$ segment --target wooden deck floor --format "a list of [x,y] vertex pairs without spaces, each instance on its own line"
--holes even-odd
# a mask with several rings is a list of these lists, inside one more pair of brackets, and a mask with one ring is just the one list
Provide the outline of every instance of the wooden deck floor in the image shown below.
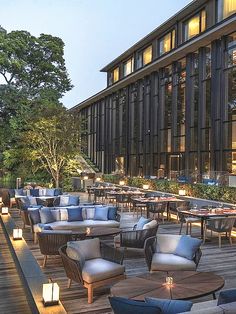
[[22,313],[26,314],[31,313],[25,294],[24,288],[22,285],[21,280],[16,269],[14,260],[9,249],[7,241],[3,229],[0,223],[0,314],[7,314]]
[[[104,287],[95,289],[94,296],[94,303],[90,305],[87,302],[87,294],[85,289],[74,283],[70,289],[67,288],[67,281],[61,261],[59,257],[53,257],[48,259],[47,267],[43,270],[47,276],[51,278],[59,284],[61,289],[61,300],[65,308],[68,313],[106,314],[111,312],[107,296],[109,295],[109,287]],[[236,287],[236,237],[233,241],[233,246],[229,245],[228,241],[223,239],[223,246],[220,250],[218,247],[217,237],[207,243],[202,247],[203,253],[198,269],[200,271],[212,271],[224,277],[225,281],[225,288]],[[147,269],[143,254],[133,250],[128,252],[124,263],[126,267],[126,272],[128,276],[134,276],[141,273],[147,272]],[[42,265],[43,257],[40,253],[38,246],[34,244],[29,230],[24,230],[24,236],[31,250],[38,261],[39,265]],[[161,233],[165,233],[178,234],[179,230],[179,225],[174,221],[160,226],[159,231]],[[126,212],[122,214],[121,225],[122,228],[128,228],[134,225],[136,218],[133,217],[132,213]],[[13,209],[12,211],[12,215],[20,225],[20,219],[17,211]],[[193,235],[199,236],[201,230],[197,227],[193,227]],[[212,296],[210,296],[192,301],[196,302],[206,300],[210,300]],[[5,266],[9,272],[8,267],[13,268],[15,266],[11,263],[8,265],[6,261]],[[4,282],[0,281],[0,293],[4,288]],[[18,313],[28,313],[25,311],[19,307]],[[7,312],[2,312],[0,307],[0,313],[9,313]],[[107,241],[113,241],[110,237]]]

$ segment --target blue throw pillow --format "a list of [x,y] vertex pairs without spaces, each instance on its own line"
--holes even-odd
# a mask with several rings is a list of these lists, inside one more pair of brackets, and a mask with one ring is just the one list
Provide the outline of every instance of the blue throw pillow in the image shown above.
[[55,188],[54,191],[54,196],[58,196],[62,194],[62,193],[61,189],[57,188]]
[[38,209],[30,209],[29,212],[29,214],[32,220],[33,224],[37,224],[42,222],[41,221],[39,211]]
[[220,292],[217,305],[225,304],[227,303],[236,302],[236,289],[227,289],[229,290],[224,290]]
[[142,217],[141,216],[137,224],[136,229],[138,230],[142,230],[144,225],[151,221],[151,219]]
[[41,223],[44,224],[55,222],[55,219],[52,214],[50,209],[46,208],[41,208],[39,211],[40,215]]
[[69,205],[74,206],[75,206],[79,205],[80,199],[80,198],[81,197],[77,196],[70,195],[69,198]]
[[47,196],[51,196],[51,197],[55,196],[55,189],[53,188],[47,188],[46,190],[46,194]]
[[115,314],[160,314],[162,313],[159,307],[158,306],[154,306],[141,301],[130,300],[125,298],[119,297],[109,297],[109,300],[112,308]]
[[151,298],[147,297],[146,299],[145,297],[145,302],[148,304],[159,307],[161,311],[161,313],[166,314],[175,314],[179,313],[186,312],[190,311],[193,304],[193,303],[189,301],[175,300],[163,299]]
[[75,208],[67,208],[68,216],[68,222],[75,221],[83,221],[82,210],[82,208],[81,207],[77,207]]
[[108,220],[116,220],[117,212],[117,207],[108,207]]
[[175,250],[174,254],[188,259],[190,260],[194,260],[193,259],[197,250],[201,245],[202,244],[202,240],[185,235],[183,235],[180,239],[178,244]]
[[108,219],[108,207],[104,207],[100,206],[101,207],[96,206],[95,209],[94,220],[107,221]]
[[30,189],[30,195],[35,197],[39,197],[39,189]]

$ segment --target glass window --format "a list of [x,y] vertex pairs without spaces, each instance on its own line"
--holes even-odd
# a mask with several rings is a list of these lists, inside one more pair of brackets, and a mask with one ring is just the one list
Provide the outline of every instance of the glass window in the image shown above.
[[204,31],[205,31],[206,27],[206,14],[205,9],[198,14],[189,19],[184,25],[184,39],[185,41],[190,39],[194,37]]
[[126,76],[132,73],[133,71],[133,66],[134,62],[133,62],[134,60],[135,59],[131,58],[124,63],[124,76]]
[[148,46],[143,52],[143,65],[146,65],[152,61],[152,46]]
[[167,34],[161,39],[160,40],[159,54],[161,55],[168,52],[174,48],[175,48],[175,30],[173,30],[173,31]]
[[220,21],[235,13],[236,13],[236,1],[234,0],[218,0],[218,9],[217,20]]
[[113,72],[113,83],[117,82],[119,79],[119,67],[118,67],[114,69]]

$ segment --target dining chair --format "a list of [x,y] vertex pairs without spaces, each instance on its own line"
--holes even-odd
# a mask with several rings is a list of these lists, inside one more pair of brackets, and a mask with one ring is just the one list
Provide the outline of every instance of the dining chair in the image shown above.
[[205,242],[207,231],[208,230],[212,231],[211,232],[211,238],[212,236],[213,231],[214,232],[218,233],[219,244],[219,248],[221,248],[221,237],[222,233],[225,233],[227,237],[228,236],[230,244],[232,245],[232,240],[231,235],[232,229],[234,225],[236,219],[227,217],[228,218],[211,218],[206,222],[205,227],[204,238],[204,242]]
[[190,234],[191,236],[192,232],[192,224],[195,223],[200,223],[201,221],[201,219],[196,217],[193,217],[190,215],[182,213],[181,210],[185,210],[190,211],[191,208],[190,203],[189,201],[186,201],[182,203],[181,206],[177,207],[177,211],[178,219],[180,223],[180,227],[179,234],[181,234],[184,223],[186,223],[186,235]]
[[159,220],[161,215],[161,217],[163,225],[164,223],[164,212],[166,212],[167,208],[167,203],[161,203],[149,202],[151,203],[147,203],[147,215],[149,216],[150,212],[151,213],[153,217],[151,218],[156,219],[156,215],[159,217],[157,217]]

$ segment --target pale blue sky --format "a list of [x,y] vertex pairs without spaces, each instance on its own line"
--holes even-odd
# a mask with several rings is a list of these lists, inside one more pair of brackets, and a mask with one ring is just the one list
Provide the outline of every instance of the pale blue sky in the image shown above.
[[192,0],[149,0],[145,1],[141,0],[0,0],[0,23],[7,31],[16,30],[26,30],[37,37],[41,33],[46,33],[62,38],[65,44],[65,58],[68,71],[73,84],[74,88],[64,96],[63,101],[64,105],[69,108],[73,106],[106,87],[106,74],[98,71],[111,61],[186,5]]

